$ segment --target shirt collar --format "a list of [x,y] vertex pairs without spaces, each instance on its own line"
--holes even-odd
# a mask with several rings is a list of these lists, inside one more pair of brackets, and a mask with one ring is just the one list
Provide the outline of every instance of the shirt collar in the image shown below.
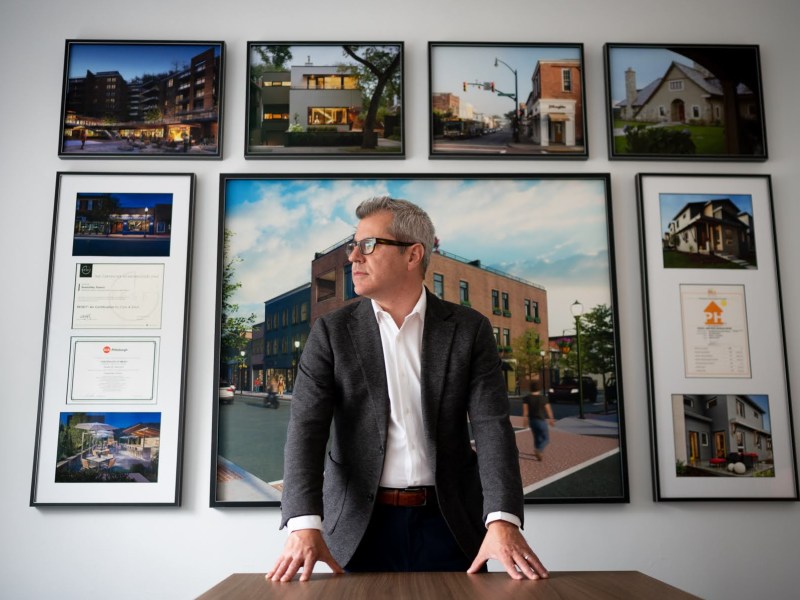
[[[425,286],[423,285],[421,290],[420,297],[410,313],[404,318],[406,319],[412,315],[418,314],[423,323],[427,307],[427,295]],[[380,314],[388,314],[388,312],[381,308],[379,304],[372,298],[371,302],[373,310],[377,318],[380,318]]]

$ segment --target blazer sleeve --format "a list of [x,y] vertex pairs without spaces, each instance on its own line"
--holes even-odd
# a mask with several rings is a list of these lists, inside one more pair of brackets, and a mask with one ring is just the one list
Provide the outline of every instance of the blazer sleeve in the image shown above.
[[322,487],[326,448],[334,409],[335,386],[333,366],[334,359],[328,331],[324,319],[318,319],[312,328],[299,361],[291,405],[291,410],[284,453],[284,486],[281,503],[282,509],[281,529],[291,517],[306,515],[323,515]]
[[470,392],[468,411],[476,447],[480,477],[484,498],[483,519],[490,513],[497,511],[510,512],[524,522],[524,504],[517,446],[514,432],[510,422],[508,396],[502,372],[501,361],[496,348],[496,342],[489,321],[481,316],[481,322],[477,329],[473,347],[469,388]]

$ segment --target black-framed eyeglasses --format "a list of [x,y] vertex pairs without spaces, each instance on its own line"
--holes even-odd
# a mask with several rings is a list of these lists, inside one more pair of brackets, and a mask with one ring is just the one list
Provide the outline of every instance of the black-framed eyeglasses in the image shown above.
[[368,237],[356,242],[356,241],[349,242],[346,246],[348,257],[357,247],[362,255],[368,255],[372,253],[377,245],[379,244],[403,247],[409,247],[414,245],[419,242],[407,242],[383,238],[373,237]]

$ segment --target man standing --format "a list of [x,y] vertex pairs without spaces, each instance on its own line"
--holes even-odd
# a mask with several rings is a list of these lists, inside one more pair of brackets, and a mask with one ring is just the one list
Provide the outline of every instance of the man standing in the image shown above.
[[355,212],[359,220],[354,239],[348,246],[354,289],[364,299],[316,320],[299,362],[286,443],[281,527],[288,526],[290,533],[283,551],[266,578],[288,582],[302,568],[301,580],[308,580],[317,561],[326,562],[333,571],[481,571],[489,558],[499,560],[513,579],[548,577],[548,573],[522,536],[523,502],[516,444],[508,416],[508,401],[493,333],[488,320],[472,309],[444,302],[426,290],[423,283],[435,238],[433,225],[425,212],[410,202],[384,197],[364,201]]

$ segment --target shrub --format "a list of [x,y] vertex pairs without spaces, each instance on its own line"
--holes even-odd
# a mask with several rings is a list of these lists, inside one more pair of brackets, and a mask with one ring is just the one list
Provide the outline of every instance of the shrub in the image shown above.
[[625,126],[625,137],[628,152],[639,154],[694,154],[696,149],[689,130],[677,130],[664,127],[647,127],[643,125]]

